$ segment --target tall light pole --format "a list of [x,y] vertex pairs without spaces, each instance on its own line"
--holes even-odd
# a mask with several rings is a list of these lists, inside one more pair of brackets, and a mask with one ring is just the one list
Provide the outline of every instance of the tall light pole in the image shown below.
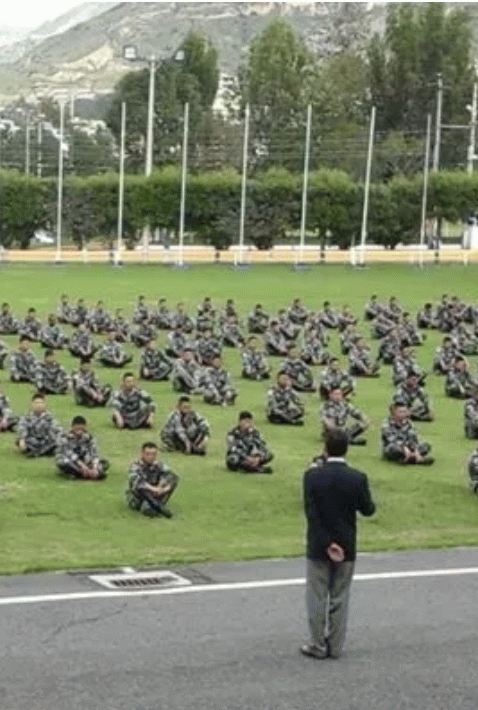
[[64,129],[65,107],[65,101],[60,99],[60,129],[59,142],[58,165],[57,207],[56,252],[55,261],[58,263],[61,259],[62,217],[63,191],[63,151]]
[[467,170],[469,174],[473,174],[473,170],[476,148],[476,118],[478,106],[478,78],[475,70],[475,75],[473,85],[472,104],[470,110],[471,110],[470,123],[470,141],[468,151],[468,157]]
[[117,244],[114,259],[114,265],[118,266],[121,261],[123,229],[123,217],[124,195],[124,172],[125,150],[126,107],[126,102],[121,102],[121,128],[120,151],[119,174],[118,208],[117,237]]
[[433,157],[433,171],[437,172],[439,169],[441,139],[442,117],[443,89],[443,78],[441,73],[437,73],[437,102],[436,115],[435,138]]
[[420,255],[419,259],[420,267],[423,267],[423,254],[425,238],[426,219],[427,207],[428,182],[429,168],[430,143],[431,123],[431,116],[429,113],[427,117],[426,140],[424,162],[423,187],[422,196],[422,209],[421,216],[420,239]]
[[365,249],[367,233],[369,198],[371,175],[371,171],[373,156],[373,146],[375,129],[376,107],[372,106],[370,122],[370,126],[368,147],[366,171],[364,190],[364,197],[362,218],[361,237],[360,264],[363,266],[365,262]]

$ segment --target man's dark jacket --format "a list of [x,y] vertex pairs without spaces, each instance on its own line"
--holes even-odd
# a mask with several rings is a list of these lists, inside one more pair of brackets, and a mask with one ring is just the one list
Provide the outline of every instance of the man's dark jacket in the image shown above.
[[307,545],[306,554],[307,558],[316,561],[325,561],[329,560],[326,550],[331,542],[337,543],[345,550],[345,561],[354,561],[356,554],[356,511],[365,516],[371,516],[375,511],[375,506],[370,493],[367,476],[363,473],[348,466],[345,461],[330,461],[325,463],[315,463],[304,473],[304,504],[307,521]]

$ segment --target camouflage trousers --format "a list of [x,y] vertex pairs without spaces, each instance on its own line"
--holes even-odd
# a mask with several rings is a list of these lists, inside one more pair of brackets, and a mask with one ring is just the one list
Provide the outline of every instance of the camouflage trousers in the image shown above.
[[210,385],[203,388],[204,402],[210,404],[217,404],[219,405],[225,403],[230,404],[234,404],[237,394],[233,388],[220,389]]
[[[150,406],[145,406],[133,412],[120,412],[124,423],[124,427],[130,429],[137,429],[146,426],[150,414],[154,412],[154,408]],[[113,419],[114,423],[116,424],[115,420]]]
[[54,456],[56,449],[56,441],[50,438],[46,439],[42,439],[31,437],[27,437],[25,441],[26,447],[25,451],[23,452],[28,458],[32,458],[42,456]]
[[96,390],[102,397],[101,401],[96,400],[89,394],[83,390],[75,390],[74,395],[76,404],[80,406],[94,407],[99,406],[105,406],[110,398],[112,390],[112,385],[104,385]]
[[165,482],[170,484],[171,486],[170,490],[159,498],[155,497],[148,493],[137,492],[138,499],[134,501],[130,500],[129,505],[132,509],[138,510],[144,515],[151,517],[155,517],[161,515],[161,508],[169,501],[179,482],[179,477],[172,472],[161,476],[160,483]]
[[[405,453],[404,451],[405,445],[396,444],[392,444],[385,449],[384,454],[384,458],[389,461],[401,463],[407,463],[405,460]],[[421,456],[427,456],[431,450],[431,446],[426,442],[422,442],[416,447],[418,451]]]
[[[57,465],[59,475],[71,480],[83,480],[83,476],[72,466],[67,464]],[[94,480],[103,480],[106,476],[106,472],[110,466],[110,463],[106,460],[100,460],[98,466],[99,478]]]
[[478,423],[474,422],[470,420],[466,420],[465,423],[465,436],[469,439],[478,439]]

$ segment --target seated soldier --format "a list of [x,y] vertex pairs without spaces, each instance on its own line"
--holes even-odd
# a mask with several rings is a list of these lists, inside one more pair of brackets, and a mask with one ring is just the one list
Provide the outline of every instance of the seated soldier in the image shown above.
[[437,329],[438,325],[435,317],[433,311],[433,307],[431,303],[426,303],[423,308],[418,311],[417,316],[417,324],[418,328],[425,329]]
[[371,331],[371,337],[375,339],[380,339],[387,336],[391,331],[397,327],[396,321],[387,316],[385,312],[380,311],[375,319],[374,319]]
[[309,328],[304,336],[304,344],[301,353],[301,358],[306,364],[313,365],[325,365],[330,361],[330,353],[325,349],[322,336],[316,328]]
[[339,388],[342,390],[344,397],[347,397],[354,393],[355,387],[355,383],[353,379],[345,370],[341,370],[338,358],[332,357],[328,367],[322,376],[319,385],[319,392],[321,399],[328,400],[331,390]]
[[385,308],[387,316],[393,320],[398,323],[402,314],[402,309],[397,300],[396,296],[391,296],[388,304]]
[[387,365],[393,365],[398,354],[402,347],[402,343],[397,329],[394,327],[386,336],[382,338],[378,349],[377,362],[382,362]]
[[378,298],[376,294],[372,295],[369,303],[365,305],[364,316],[364,320],[370,321],[375,319],[378,315],[381,309],[381,305],[378,301]]
[[260,334],[264,334],[267,330],[269,322],[269,315],[264,312],[261,304],[256,304],[254,308],[248,317],[248,331],[251,333]]
[[222,343],[220,339],[214,336],[211,330],[205,330],[197,342],[197,351],[199,363],[204,366],[210,366],[216,357],[221,357],[222,349]]
[[433,463],[434,459],[429,455],[431,448],[429,443],[419,441],[417,434],[410,422],[410,414],[408,408],[399,403],[396,403],[391,405],[391,415],[382,426],[381,435],[383,456],[386,460],[403,464],[413,464],[428,465]]
[[302,303],[300,298],[295,298],[291,307],[288,312],[288,317],[291,322],[297,325],[303,325],[307,319],[308,313],[306,307]]
[[140,367],[140,378],[145,380],[162,381],[168,380],[173,368],[173,362],[166,356],[162,350],[158,348],[155,339],[152,339],[146,343],[141,356]]
[[10,378],[12,382],[27,382],[34,383],[35,380],[38,361],[30,350],[31,342],[27,336],[20,336],[19,349],[11,354],[11,371]]
[[477,354],[477,340],[466,327],[463,322],[459,322],[452,330],[450,334],[460,353],[464,355],[473,355]]
[[5,361],[8,355],[8,350],[4,342],[0,340],[0,369],[3,369]]
[[226,464],[229,471],[240,471],[246,473],[268,474],[272,473],[272,468],[268,465],[273,458],[273,454],[268,448],[264,439],[255,426],[251,412],[244,411],[239,414],[239,421],[238,425],[228,432],[227,439]]
[[219,325],[222,325],[228,317],[229,318],[234,317],[239,324],[239,316],[236,310],[235,304],[233,299],[227,299],[225,307],[224,312],[220,314],[219,319]]
[[145,321],[145,322],[140,323],[137,329],[131,333],[131,341],[139,348],[144,347],[147,343],[156,338],[156,331],[154,326],[149,323]]
[[359,333],[358,333],[354,325],[347,325],[342,331],[340,337],[341,353],[344,355],[350,354],[349,353],[359,340],[360,340],[364,337]]
[[412,375],[418,377],[420,386],[424,384],[427,374],[415,359],[413,351],[405,347],[401,346],[397,353],[393,363],[393,382],[394,386],[398,386],[405,382],[408,377]]
[[114,392],[111,397],[110,403],[113,409],[113,423],[120,429],[125,429],[152,428],[154,421],[154,414],[156,407],[154,400],[149,394],[138,387],[133,373],[127,372],[123,376],[120,388]]
[[131,509],[136,510],[150,517],[161,515],[168,518],[172,518],[172,512],[165,506],[177,486],[179,479],[166,464],[157,461],[157,445],[153,442],[145,442],[142,447],[140,460],[131,464],[128,474],[127,504]]
[[466,401],[464,415],[465,436],[469,439],[478,439],[478,386],[475,386],[472,390],[470,398]]
[[47,349],[44,355],[44,361],[38,363],[36,372],[35,381],[38,391],[44,394],[66,394],[69,387],[69,377],[65,369],[57,362],[54,350]]
[[86,324],[81,322],[77,327],[70,340],[69,350],[72,356],[82,359],[91,359],[99,348],[94,342]]
[[293,323],[289,318],[286,309],[281,309],[278,311],[277,320],[279,325],[279,329],[288,343],[296,339],[301,330],[300,326]]
[[57,319],[59,323],[68,324],[72,323],[72,308],[69,303],[68,295],[61,295],[60,303],[57,307],[56,311],[57,315]]
[[245,340],[242,333],[236,316],[229,315],[225,317],[221,327],[224,346],[235,347],[243,347]]
[[467,468],[469,477],[469,482],[470,488],[473,493],[478,493],[478,447],[472,454],[468,462]]
[[0,432],[12,431],[18,422],[18,417],[14,416],[12,411],[10,398],[0,389]]
[[10,313],[10,308],[8,303],[3,303],[1,308],[0,315],[0,334],[7,335],[18,334],[19,321]]
[[329,301],[325,301],[323,304],[323,309],[319,312],[318,316],[319,320],[325,327],[330,329],[334,329],[338,328],[339,322],[339,315],[336,310],[331,307]]
[[88,316],[88,311],[83,298],[77,300],[77,304],[71,311],[71,325],[78,326],[82,324],[86,324]]
[[130,327],[123,315],[123,312],[121,308],[117,308],[115,311],[115,315],[113,321],[112,319],[111,328],[115,333],[115,341],[122,343],[127,342],[130,338]]
[[274,319],[270,321],[270,325],[265,333],[264,340],[266,351],[268,355],[277,356],[286,356],[288,352],[288,341],[283,334],[280,328],[278,320]]
[[192,318],[185,312],[185,308],[184,303],[181,302],[177,304],[176,311],[172,313],[171,322],[171,327],[175,329],[180,326],[184,333],[192,333],[194,329],[194,322]]
[[357,323],[357,318],[353,314],[351,310],[349,305],[344,305],[342,311],[338,316],[338,328],[339,332],[343,332],[346,329],[351,327],[354,328]]
[[158,329],[163,330],[170,330],[172,326],[172,318],[170,310],[167,305],[167,302],[165,298],[160,298],[158,301],[158,306],[154,318],[154,323]]
[[61,428],[51,414],[47,412],[45,395],[38,393],[32,396],[30,413],[20,417],[18,425],[18,438],[16,443],[18,451],[24,454],[29,458],[48,455],[54,455],[57,445],[58,438],[61,433]]
[[123,349],[120,343],[115,340],[115,331],[109,331],[106,336],[106,342],[99,351],[98,356],[99,361],[106,367],[122,368],[133,360],[133,356],[127,354]]
[[304,425],[303,419],[305,411],[304,406],[299,397],[292,387],[291,379],[285,374],[278,374],[275,387],[268,391],[266,410],[267,417],[270,423],[279,424]]
[[394,396],[393,402],[399,402],[408,408],[411,421],[417,421],[430,422],[434,420],[434,416],[429,398],[424,389],[420,385],[420,377],[411,373],[398,387]]
[[446,374],[445,389],[445,394],[450,397],[462,399],[465,399],[471,396],[474,388],[478,383],[472,376],[469,371],[468,364],[465,358],[461,356],[458,356],[452,369]]
[[403,344],[407,346],[418,346],[422,345],[427,335],[420,333],[416,325],[410,320],[410,316],[408,312],[404,312],[398,326],[398,330]]
[[210,433],[209,425],[206,419],[192,409],[190,399],[186,394],[179,398],[176,410],[171,413],[165,423],[161,432],[161,440],[166,450],[173,451],[179,451],[186,454],[205,455],[207,443]]
[[202,303],[197,307],[198,315],[208,314],[210,318],[214,320],[216,316],[216,310],[213,305],[210,297],[205,297]]
[[203,302],[203,303],[198,306],[198,311],[196,321],[196,328],[197,332],[202,333],[209,330],[213,331],[216,318],[216,312],[212,305],[210,298],[206,297]]
[[94,407],[97,406],[104,406],[108,403],[112,390],[111,384],[103,385],[100,383],[92,369],[91,360],[85,360],[81,362],[79,370],[72,375],[73,390],[76,404],[82,406]]
[[323,433],[324,439],[328,432],[337,429],[341,429],[345,431],[350,445],[366,445],[366,439],[362,436],[369,424],[368,420],[361,411],[345,399],[341,388],[335,388],[330,391],[328,401],[326,401],[321,410],[321,418],[323,425]]
[[98,301],[96,307],[87,315],[87,323],[91,332],[97,334],[102,334],[108,332],[111,328],[112,319],[110,315],[104,307],[103,301]]
[[139,295],[136,306],[134,310],[132,321],[135,324],[150,323],[152,319],[150,311],[146,303],[145,295]]
[[42,328],[40,335],[40,341],[42,346],[51,349],[64,349],[68,344],[69,340],[61,331],[56,322],[56,318],[52,313],[48,317],[48,324]]
[[105,480],[110,463],[106,460],[100,459],[96,440],[87,430],[87,423],[85,417],[77,416],[72,419],[70,430],[59,435],[55,458],[59,473],[67,478],[81,480]]
[[369,347],[363,339],[358,341],[349,354],[349,360],[350,364],[349,369],[350,374],[361,377],[379,377],[379,363],[373,361]]
[[287,358],[281,362],[279,369],[279,373],[284,373],[288,375],[295,390],[301,392],[312,392],[316,391],[312,371],[304,361],[300,357],[300,352],[298,347],[293,345],[289,349]]
[[183,392],[188,394],[201,392],[199,385],[202,374],[202,367],[196,362],[192,348],[186,347],[181,353],[180,357],[174,363],[171,378],[173,389],[177,392]]
[[442,341],[442,344],[436,351],[433,364],[433,373],[446,375],[453,367],[456,359],[460,354],[456,345],[450,336],[445,336]]
[[264,354],[257,349],[258,345],[257,339],[254,335],[248,338],[246,345],[242,351],[242,377],[244,378],[258,381],[268,379],[270,378],[270,373],[271,369]]
[[42,326],[41,322],[36,316],[36,309],[32,307],[28,309],[27,316],[24,321],[19,323],[18,329],[18,333],[22,336],[26,337],[32,342],[38,341],[40,338],[40,334]]
[[222,365],[221,357],[217,356],[212,359],[211,366],[204,368],[200,384],[203,394],[204,402],[216,405],[233,405],[238,394],[231,381],[231,377],[227,371]]
[[190,345],[189,344],[181,326],[177,326],[172,330],[168,333],[167,337],[168,341],[168,345],[165,351],[166,355],[172,358],[178,358],[186,347]]

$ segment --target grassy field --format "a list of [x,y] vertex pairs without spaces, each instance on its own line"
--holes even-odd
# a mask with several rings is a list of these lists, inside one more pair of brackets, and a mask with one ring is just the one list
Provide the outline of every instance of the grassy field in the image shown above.
[[[25,460],[13,451],[14,434],[0,435],[0,573],[79,568],[287,556],[303,555],[304,529],[301,499],[301,482],[304,469],[321,447],[318,432],[318,395],[303,395],[307,406],[306,427],[295,429],[272,426],[265,421],[264,406],[267,384],[239,380],[240,353],[226,349],[225,362],[236,377],[240,393],[235,406],[225,409],[203,404],[200,399],[194,404],[212,423],[210,454],[202,460],[172,453],[165,458],[182,479],[170,506],[175,515],[172,520],[145,518],[125,508],[124,495],[128,462],[136,458],[144,438],[158,437],[160,427],[177,400],[169,383],[144,384],[158,402],[157,423],[154,432],[118,432],[112,428],[109,410],[83,410],[74,404],[71,395],[49,398],[49,407],[65,427],[76,413],[86,413],[104,456],[112,461],[108,480],[97,484],[67,482],[57,477],[52,459]],[[285,266],[263,266],[239,273],[219,264],[182,271],[148,265],[119,269],[103,266],[37,266],[7,265],[0,269],[0,300],[11,302],[15,314],[23,316],[27,308],[34,305],[42,318],[54,309],[61,293],[68,293],[72,302],[83,295],[89,305],[102,298],[109,309],[121,305],[129,318],[138,294],[144,293],[151,304],[164,295],[171,305],[183,299],[191,313],[206,295],[220,308],[230,296],[244,316],[257,301],[271,312],[300,296],[310,309],[318,309],[326,298],[336,305],[349,303],[357,314],[374,291],[382,300],[394,293],[410,310],[447,292],[475,301],[478,270],[474,267],[431,267],[421,271],[405,266],[385,266],[353,271],[343,266],[316,267],[300,274]],[[428,386],[438,415],[435,423],[418,425],[422,436],[431,442],[436,460],[435,466],[402,468],[380,460],[379,433],[392,394],[390,368],[383,368],[380,380],[359,381],[355,403],[372,418],[368,446],[351,450],[350,462],[368,473],[378,506],[378,515],[361,523],[359,548],[368,551],[478,544],[477,501],[466,487],[465,463],[474,446],[463,435],[463,403],[443,397],[443,379],[430,374]],[[225,436],[243,407],[254,411],[257,423],[276,453],[273,476],[245,476],[229,473],[224,466]],[[12,385],[3,372],[4,389],[12,397],[15,413],[25,412],[33,389],[28,385]],[[429,369],[440,334],[431,333],[424,347],[417,349],[419,361]],[[120,373],[97,367],[102,380],[117,384]],[[58,357],[71,370],[77,363],[67,353]],[[337,335],[332,336],[331,351],[339,353]],[[369,326],[360,322],[361,331],[369,337]],[[16,337],[3,339],[13,349]],[[136,368],[139,352],[134,347]]]

